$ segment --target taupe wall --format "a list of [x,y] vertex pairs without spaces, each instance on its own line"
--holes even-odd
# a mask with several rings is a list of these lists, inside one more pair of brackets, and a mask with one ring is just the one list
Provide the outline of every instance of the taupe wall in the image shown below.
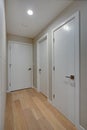
[[0,0],[0,130],[4,130],[4,120],[5,108],[5,104],[6,100],[5,102],[6,98],[6,84],[7,86],[6,81],[6,34],[5,19],[5,13],[4,0]]
[[[50,93],[49,97],[51,101],[52,97],[52,32],[51,34],[52,29],[65,20],[77,11],[80,11],[80,124],[87,130],[87,1],[85,0],[82,1],[78,0],[76,1],[69,7],[62,12],[50,25],[48,25],[50,26],[45,28],[41,34],[34,39],[34,50],[35,52],[34,57],[35,55],[34,60],[35,66],[37,62],[36,59],[36,43],[37,41],[43,34],[48,33],[48,43],[49,49],[48,47],[49,51],[49,95]],[[35,74],[34,84],[37,88],[36,74],[37,75],[35,70]]]

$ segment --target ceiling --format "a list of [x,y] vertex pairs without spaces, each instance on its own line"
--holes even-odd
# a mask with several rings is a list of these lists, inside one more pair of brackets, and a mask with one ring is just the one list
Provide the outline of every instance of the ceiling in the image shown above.
[[[7,33],[13,34],[16,35],[23,36],[31,38],[33,38],[41,32],[50,22],[68,6],[69,6],[70,3],[71,5],[72,0],[6,0],[6,13],[7,29]],[[34,11],[34,15],[33,16],[29,16],[27,15],[27,11],[28,9],[32,9]]]

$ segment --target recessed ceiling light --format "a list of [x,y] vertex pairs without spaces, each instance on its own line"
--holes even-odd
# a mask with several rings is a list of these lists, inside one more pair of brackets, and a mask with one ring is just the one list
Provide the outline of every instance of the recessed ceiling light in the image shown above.
[[33,11],[29,9],[27,12],[28,15],[33,15]]

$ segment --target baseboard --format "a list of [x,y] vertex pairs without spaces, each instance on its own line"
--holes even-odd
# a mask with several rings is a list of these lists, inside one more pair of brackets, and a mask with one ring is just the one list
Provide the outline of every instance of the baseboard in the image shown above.
[[85,130],[81,125],[80,126],[80,130]]
[[9,93],[11,91],[7,90],[6,89],[6,93]]
[[48,98],[48,102],[52,105],[53,105],[51,100]]
[[37,88],[35,86],[31,87],[37,91]]

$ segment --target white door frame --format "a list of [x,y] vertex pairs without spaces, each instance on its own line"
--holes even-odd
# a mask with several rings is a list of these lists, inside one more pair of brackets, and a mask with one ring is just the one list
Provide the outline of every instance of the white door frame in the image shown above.
[[[12,90],[10,89],[11,83],[11,67],[10,69],[11,65],[11,45],[12,43],[17,44],[27,45],[25,44],[29,45],[33,45],[31,43],[26,43],[14,41],[9,40],[8,43],[8,87],[7,92],[10,92]],[[32,60],[32,80],[33,78],[33,58]],[[32,47],[32,59],[33,57],[33,46]],[[32,86],[31,86],[33,89],[33,80],[32,82]]]
[[52,30],[52,104],[53,102],[53,96],[55,93],[54,89],[56,88],[54,88],[55,84],[55,71],[53,69],[55,65],[54,56],[54,32],[60,28],[62,26],[73,19],[75,19],[76,24],[74,25],[76,25],[75,28],[76,29],[75,34],[75,85],[76,83],[75,92],[75,124],[78,129],[79,130],[80,130],[79,114],[79,85],[80,87],[79,80],[79,11],[77,12],[70,17],[61,24],[57,26],[57,27]]
[[48,33],[47,33],[41,37],[37,42],[37,91],[40,92],[40,81],[39,68],[39,46],[40,42],[46,38],[47,39],[47,78],[48,76],[47,81],[47,87],[48,85],[47,90],[47,97],[49,97],[49,74],[48,73],[49,73],[48,60]]

